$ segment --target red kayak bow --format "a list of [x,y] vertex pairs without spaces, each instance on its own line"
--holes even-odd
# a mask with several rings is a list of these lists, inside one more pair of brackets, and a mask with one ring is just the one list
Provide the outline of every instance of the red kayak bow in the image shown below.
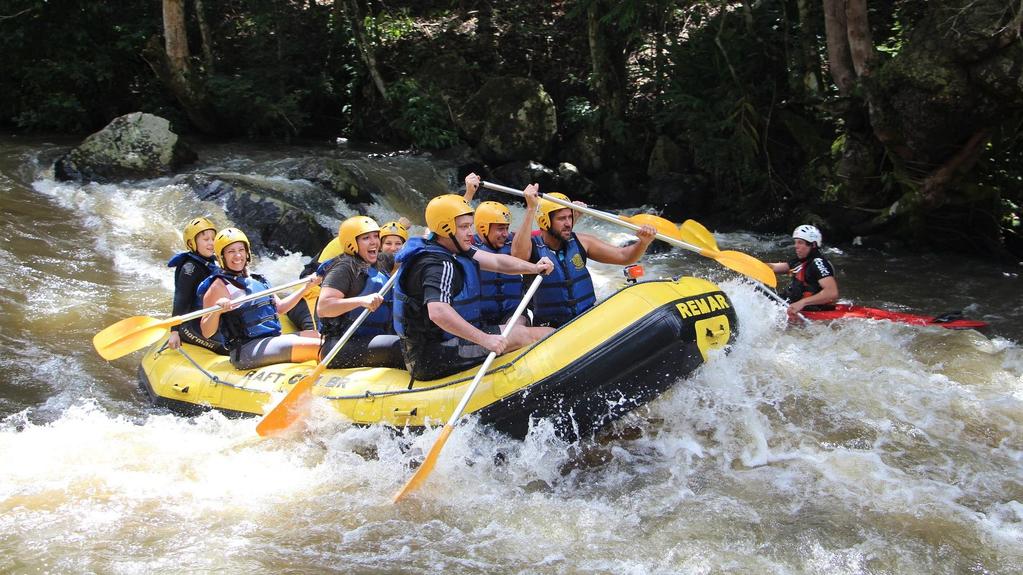
[[802,311],[803,315],[808,319],[821,321],[850,318],[884,320],[912,325],[941,327],[949,329],[980,329],[989,326],[987,322],[963,318],[961,312],[953,312],[934,317],[853,305],[837,304],[832,310],[818,311]]

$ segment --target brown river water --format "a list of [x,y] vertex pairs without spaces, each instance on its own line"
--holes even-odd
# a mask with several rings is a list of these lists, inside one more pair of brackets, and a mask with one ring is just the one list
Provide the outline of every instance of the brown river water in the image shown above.
[[[49,166],[72,142],[2,136],[0,145],[0,573],[820,573],[1023,573],[1023,305],[1018,268],[947,255],[885,253],[848,246],[828,247],[844,297],[857,303],[933,315],[957,309],[993,325],[985,334],[860,320],[788,327],[781,309],[715,262],[678,249],[644,257],[647,277],[693,275],[717,281],[735,304],[741,330],[732,349],[601,435],[566,444],[541,420],[523,441],[514,440],[469,420],[452,435],[427,485],[396,506],[390,498],[410,475],[410,466],[437,438],[436,428],[415,440],[409,452],[390,429],[356,427],[319,405],[305,427],[283,438],[258,439],[252,419],[232,420],[215,413],[187,419],[150,406],[137,387],[138,353],[107,363],[92,350],[91,337],[102,328],[129,315],[169,316],[173,275],[164,262],[180,249],[179,227],[194,213],[225,220],[221,206],[201,202],[172,178],[107,185],[55,183]],[[425,199],[454,185],[451,169],[426,157],[391,155],[352,159],[387,192],[370,212],[381,221],[423,206]],[[272,178],[275,161],[304,154],[302,149],[237,145],[201,148],[199,169]],[[791,248],[785,236],[717,234],[719,245],[771,261],[787,258]],[[296,277],[303,257],[257,257],[256,268],[278,283]],[[620,268],[594,265],[598,296],[607,296],[622,284]],[[588,218],[580,228],[618,241],[629,236]],[[332,227],[348,210],[341,204],[321,221]],[[510,202],[517,222],[523,207]]]

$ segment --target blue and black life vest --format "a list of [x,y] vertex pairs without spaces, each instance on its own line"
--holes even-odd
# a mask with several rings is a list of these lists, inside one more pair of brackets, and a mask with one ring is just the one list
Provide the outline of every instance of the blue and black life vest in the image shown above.
[[[523,290],[523,281],[521,275],[512,275],[493,272],[480,269],[481,300],[481,312],[483,317],[489,323],[499,323],[506,315],[514,310],[522,298]],[[510,233],[507,242],[497,251],[478,235],[474,236],[474,244],[477,249],[491,253],[510,255],[514,233]]]
[[[253,339],[278,336],[282,333],[275,302],[272,295],[267,296],[245,303],[234,310],[221,314],[218,332],[223,333],[227,348],[233,348]],[[216,279],[222,279],[227,283],[231,299],[269,289],[270,285],[264,277],[256,274],[242,276],[220,270],[201,283],[197,289],[197,295],[201,300]]]
[[[374,311],[370,313],[353,335],[358,336],[373,336],[391,333],[393,299],[392,292],[388,292],[384,297],[383,303]],[[366,309],[360,306],[338,316],[329,318],[320,318],[322,329],[321,333],[328,337],[341,337],[349,327]],[[375,266],[371,265],[366,271],[367,277],[365,285],[361,292],[355,298],[380,292],[389,278],[387,274],[378,270]],[[340,261],[340,258],[335,258],[327,268],[328,269]]]
[[[192,251],[177,253],[168,261],[167,266],[173,268],[180,268],[189,262],[193,263],[201,270],[206,270],[206,275],[202,279],[221,271],[214,258],[207,259]],[[193,293],[190,311],[194,311],[202,308],[202,298]]]
[[421,301],[415,301],[409,298],[402,287],[402,274],[412,267],[414,260],[425,253],[432,253],[447,258],[454,259],[462,269],[463,279],[462,289],[452,300],[451,305],[464,320],[478,328],[482,326],[481,314],[479,266],[475,260],[461,255],[455,255],[436,243],[416,237],[410,239],[396,256],[396,260],[401,266],[398,272],[399,276],[394,285],[393,324],[396,333],[401,337],[420,338],[434,330],[442,332],[441,341],[455,337],[439,328],[430,329],[431,320]]
[[540,325],[560,326],[594,306],[596,302],[593,284],[586,266],[587,259],[585,251],[574,232],[570,239],[563,243],[562,249],[556,252],[546,245],[541,235],[531,237],[534,246],[540,257],[547,256],[554,264],[552,273],[544,279],[534,297],[534,323]]

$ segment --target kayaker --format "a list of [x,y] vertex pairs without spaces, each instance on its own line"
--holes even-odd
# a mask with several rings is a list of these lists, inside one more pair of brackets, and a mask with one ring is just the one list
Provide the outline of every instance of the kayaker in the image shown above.
[[208,338],[219,332],[223,337],[233,366],[237,369],[252,369],[277,363],[317,360],[320,343],[319,334],[314,331],[304,331],[299,333],[283,334],[278,314],[286,312],[300,302],[311,285],[318,285],[322,278],[318,275],[300,289],[283,298],[275,294],[234,307],[229,301],[235,298],[270,288],[266,279],[257,274],[250,273],[247,267],[252,258],[250,244],[244,233],[235,227],[219,231],[214,240],[214,252],[221,266],[220,270],[202,282],[197,291],[205,307],[220,305],[225,309],[204,316],[200,323],[203,336]]
[[[655,238],[656,228],[646,224],[636,233],[639,241],[620,247],[608,243],[590,234],[573,232],[576,212],[552,201],[538,198],[538,186],[532,185],[523,190],[528,213],[534,213],[541,234],[532,235],[532,218],[525,217],[512,242],[511,255],[533,262],[545,257],[555,262],[554,271],[541,285],[534,298],[533,307],[533,325],[558,328],[595,305],[596,298],[591,277],[586,265],[589,259],[606,264],[627,265],[638,261]],[[547,195],[568,201],[567,195],[555,192]]]
[[380,233],[381,251],[390,254],[396,254],[404,245],[408,241],[409,235],[408,229],[411,223],[406,217],[400,217],[399,220],[387,222],[380,227]]
[[371,312],[327,367],[333,368],[356,367],[389,367],[404,368],[398,336],[393,335],[391,293],[382,296],[378,293],[387,281],[394,266],[394,254],[381,251],[380,228],[372,218],[365,216],[355,216],[342,222],[337,236],[344,253],[328,263],[316,307],[316,314],[320,319],[323,342],[319,354],[320,360],[325,357],[365,308]]
[[[524,290],[522,276],[505,274],[480,270],[481,290],[481,312],[484,323],[491,324],[501,324],[512,314],[520,301]],[[511,218],[510,210],[504,204],[493,201],[484,201],[475,208],[473,244],[477,249],[491,253],[510,255],[514,233],[509,233]],[[471,201],[480,184],[480,177],[474,173],[470,173],[465,179],[466,191],[463,196],[467,201]],[[529,317],[524,313],[518,321],[524,325],[529,325]]]
[[786,311],[793,316],[803,311],[817,311],[830,309],[839,296],[833,265],[821,254],[822,234],[814,225],[805,224],[797,227],[792,233],[796,258],[786,262],[777,262],[768,264],[776,273],[792,275],[792,283],[782,295],[790,304]]
[[[176,316],[185,314],[202,308],[202,300],[196,296],[196,290],[203,280],[219,270],[214,255],[214,239],[216,232],[216,225],[207,217],[195,217],[188,222],[183,231],[183,239],[188,251],[178,253],[169,260],[167,266],[175,268],[175,288],[172,315]],[[171,327],[167,345],[172,349],[178,349],[182,342],[193,344],[210,350],[225,356],[227,351],[222,342],[215,338],[206,338],[202,336],[198,319]]]
[[406,367],[414,380],[432,380],[467,369],[482,362],[489,352],[503,353],[528,345],[549,334],[553,330],[516,325],[505,339],[501,334],[501,326],[482,323],[480,297],[480,269],[510,274],[530,274],[549,273],[553,266],[548,258],[533,264],[504,254],[492,254],[472,247],[473,209],[460,195],[448,194],[433,198],[427,205],[425,218],[431,233],[427,238],[411,238],[396,258],[401,266],[395,287],[394,326],[401,338]]

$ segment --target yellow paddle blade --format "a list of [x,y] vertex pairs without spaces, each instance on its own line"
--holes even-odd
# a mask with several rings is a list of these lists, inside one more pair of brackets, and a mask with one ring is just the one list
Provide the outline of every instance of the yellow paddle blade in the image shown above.
[[683,239],[680,235],[679,230],[673,222],[662,217],[652,214],[638,214],[631,216],[623,216],[621,219],[639,226],[646,225],[650,225],[656,228],[657,232],[668,237],[679,239]]
[[169,328],[178,322],[172,318],[160,320],[147,316],[134,316],[114,323],[96,334],[93,339],[93,344],[98,354],[106,360],[116,359],[156,342],[164,336]]
[[702,248],[709,248],[715,250],[719,250],[716,240],[711,232],[699,222],[689,219],[681,224],[680,229],[680,235],[682,240],[686,242]]
[[452,425],[449,423],[443,427],[441,432],[427,456],[414,474],[407,482],[402,489],[395,494],[392,499],[392,503],[396,503],[406,495],[420,486],[425,480],[431,472],[435,465],[439,455],[442,449],[453,429]]
[[300,417],[306,406],[305,400],[309,395],[313,385],[326,367],[326,363],[320,362],[313,371],[299,380],[295,385],[275,407],[263,417],[256,427],[257,432],[261,437],[281,432],[286,429]]
[[719,251],[707,249],[701,251],[701,254],[711,257],[724,266],[773,288],[777,286],[777,279],[773,270],[765,263],[745,253],[734,251]]

